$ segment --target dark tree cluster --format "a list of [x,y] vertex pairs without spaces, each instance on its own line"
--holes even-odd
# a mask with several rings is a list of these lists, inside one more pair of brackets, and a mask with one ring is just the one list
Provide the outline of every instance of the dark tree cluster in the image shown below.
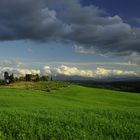
[[10,76],[8,72],[5,72],[4,75],[4,83],[8,84],[18,81],[34,81],[32,82],[45,81],[52,80],[52,75],[50,79],[49,76],[44,76],[46,75],[41,76],[38,74],[35,75],[31,74],[26,74],[25,76],[15,77],[14,76],[12,73]]
[[14,76],[12,73],[10,76],[8,72],[5,72],[4,75],[4,80],[6,84],[9,84],[15,81]]

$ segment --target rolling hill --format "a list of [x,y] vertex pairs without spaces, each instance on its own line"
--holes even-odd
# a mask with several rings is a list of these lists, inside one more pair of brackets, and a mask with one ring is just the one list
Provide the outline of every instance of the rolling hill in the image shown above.
[[99,139],[103,140],[108,139],[112,140],[116,139],[129,140],[127,139],[136,140],[140,139],[140,94],[124,92],[94,88],[82,87],[83,86],[73,85],[63,86],[58,90],[50,88],[49,92],[43,88],[47,87],[47,89],[49,84],[45,83],[36,83],[35,87],[33,86],[26,88],[23,86],[13,86],[1,87],[0,92],[0,139],[12,140],[50,140],[48,139],[55,140],[70,140],[74,139],[81,140],[95,140]]

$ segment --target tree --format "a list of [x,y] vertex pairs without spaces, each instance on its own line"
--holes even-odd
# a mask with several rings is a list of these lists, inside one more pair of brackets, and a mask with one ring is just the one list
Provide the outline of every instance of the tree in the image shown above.
[[53,81],[53,79],[52,74],[50,80]]
[[26,81],[31,81],[32,77],[32,74],[26,74],[25,78],[26,76]]
[[41,76],[40,79],[42,81],[48,81],[49,80],[49,76]]
[[35,80],[36,82],[40,81],[40,79],[39,74],[36,74],[35,76]]
[[4,72],[4,79],[5,83],[9,84],[10,82],[9,77],[9,73],[8,72]]
[[12,73],[9,77],[9,79],[10,83],[11,83],[15,82],[14,75]]

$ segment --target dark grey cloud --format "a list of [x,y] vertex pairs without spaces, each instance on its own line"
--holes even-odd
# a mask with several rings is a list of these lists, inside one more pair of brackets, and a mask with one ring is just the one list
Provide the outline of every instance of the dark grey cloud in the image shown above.
[[63,25],[60,20],[56,18],[56,12],[52,10],[49,10],[47,6],[43,3],[43,1],[38,2],[37,0],[15,0],[11,1],[7,0],[4,0],[0,1],[0,39],[3,40],[10,40],[23,39],[42,40],[46,40],[54,36],[56,37],[55,34],[60,31],[62,27],[63,29]]
[[140,51],[140,28],[132,28],[129,24],[125,23],[122,18],[117,15],[113,17],[109,17],[106,12],[94,6],[82,6],[78,0],[73,0],[69,1],[63,0],[39,0],[41,1],[35,0],[0,0],[0,40],[11,40],[28,39],[36,41],[52,41],[73,42],[77,45],[82,52],[97,52],[101,54],[114,54],[122,56],[125,55],[135,56],[131,54],[139,55]]

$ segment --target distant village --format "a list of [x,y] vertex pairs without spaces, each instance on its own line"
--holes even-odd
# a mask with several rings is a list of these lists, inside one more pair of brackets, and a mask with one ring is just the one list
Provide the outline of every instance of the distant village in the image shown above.
[[11,74],[11,76],[8,72],[4,72],[4,80],[1,81],[1,83],[6,84],[15,83],[13,82],[22,81],[34,81],[32,82],[45,81],[52,80],[52,76],[50,77],[47,75],[40,76],[39,74],[34,74],[36,75],[31,74],[27,74],[24,76],[18,77],[14,77],[14,74]]

